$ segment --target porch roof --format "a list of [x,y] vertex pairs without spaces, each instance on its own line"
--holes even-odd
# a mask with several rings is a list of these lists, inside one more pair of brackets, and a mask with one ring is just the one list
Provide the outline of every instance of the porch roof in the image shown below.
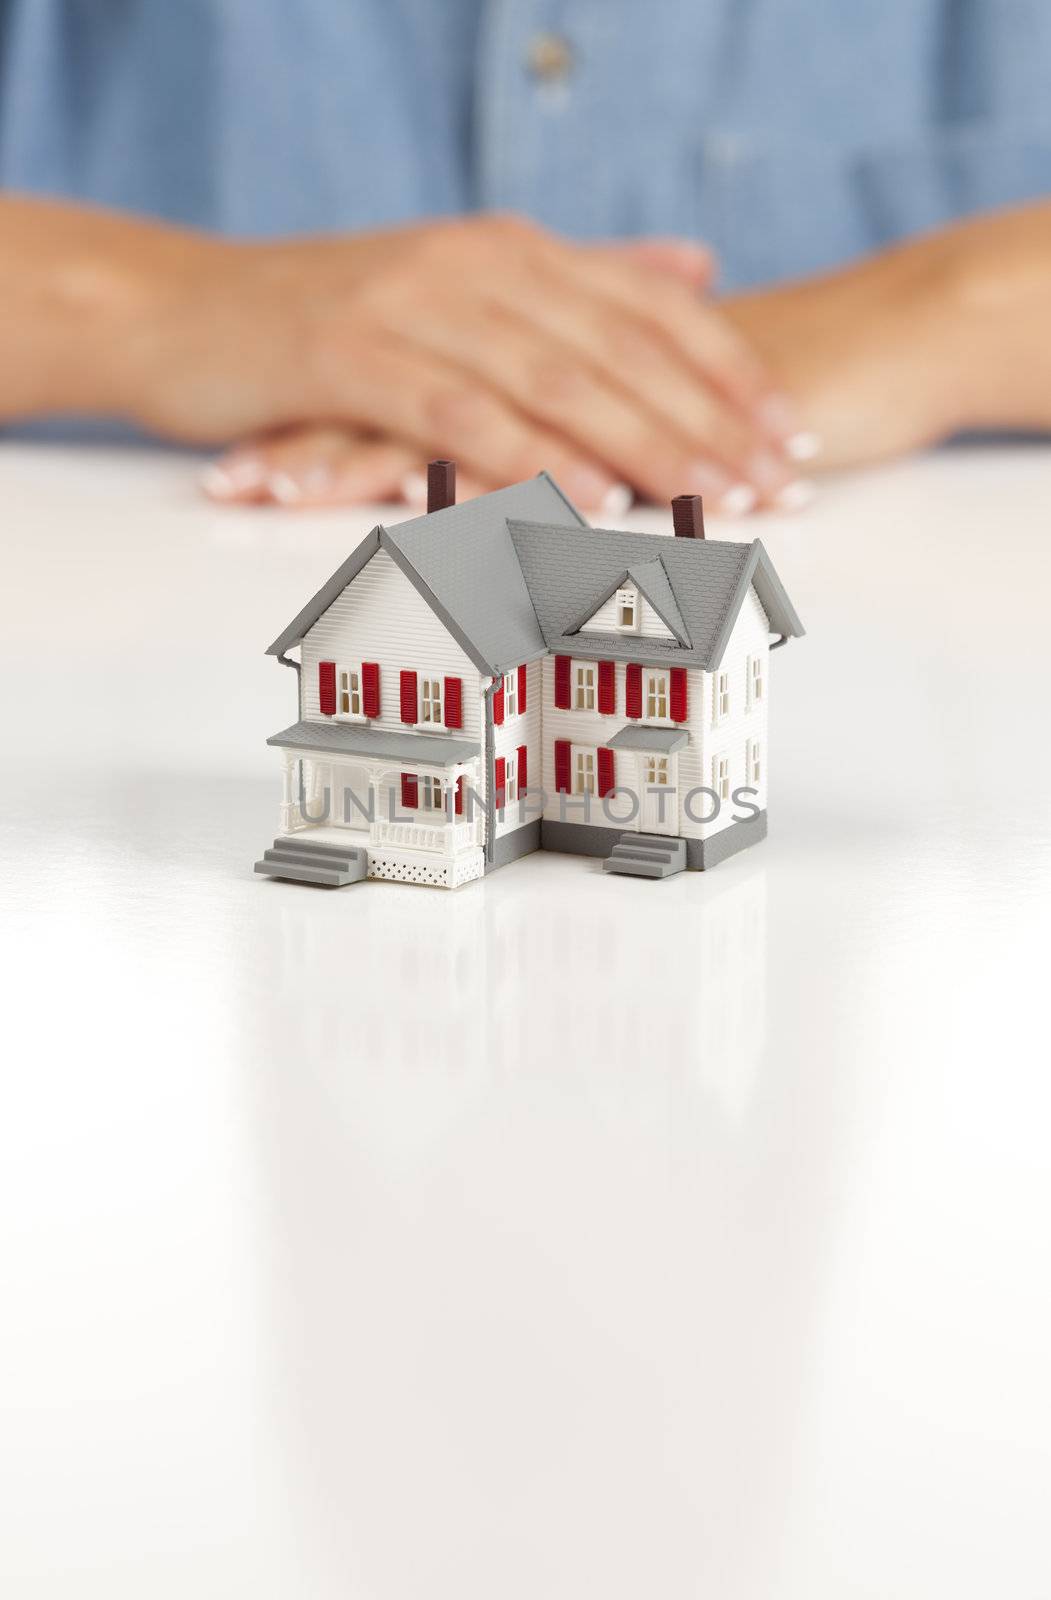
[[480,754],[480,746],[477,742],[445,736],[338,722],[300,721],[268,738],[267,743],[278,747],[316,752],[329,757],[342,755],[402,761],[414,766],[446,767],[471,760]]
[[689,741],[687,732],[679,728],[652,727],[629,724],[607,741],[610,748],[621,750],[634,750],[659,754],[672,754],[684,747]]

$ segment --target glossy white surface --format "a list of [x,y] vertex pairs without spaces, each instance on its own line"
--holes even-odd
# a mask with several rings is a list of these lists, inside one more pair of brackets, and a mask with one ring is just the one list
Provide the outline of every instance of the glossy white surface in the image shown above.
[[275,830],[279,765],[263,741],[293,713],[294,681],[261,653],[371,518],[211,510],[195,496],[195,464],[175,456],[2,450],[4,511],[3,1104],[0,1131],[0,1593],[37,1600],[185,1600],[185,1596],[328,1600],[686,1600],[1043,1600],[1051,1590],[1051,1349],[1048,958],[1051,941],[1051,762],[1048,732],[1051,450],[938,455],[831,485],[807,515],[744,526],[763,536],[810,632],[772,658],[771,839],[713,872],[655,884],[602,876],[594,862],[540,855],[455,894],[382,884],[329,893],[259,881],[250,865]]

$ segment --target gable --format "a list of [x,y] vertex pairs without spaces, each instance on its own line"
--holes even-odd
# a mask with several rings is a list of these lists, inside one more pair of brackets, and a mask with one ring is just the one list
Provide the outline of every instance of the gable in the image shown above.
[[615,634],[621,633],[618,616],[619,602],[618,598],[624,589],[634,593],[637,607],[638,625],[634,630],[623,630],[624,638],[643,637],[673,640],[674,635],[652,605],[629,580],[617,588],[607,600],[582,623],[578,631],[582,633]]
[[377,661],[381,669],[381,711],[378,724],[400,724],[397,675],[401,668],[459,677],[463,680],[464,736],[478,737],[479,707],[478,672],[462,647],[387,551],[378,549],[331,602],[302,639],[302,716],[309,720],[321,715],[318,700],[318,662],[329,659],[339,666],[358,667],[362,661]]

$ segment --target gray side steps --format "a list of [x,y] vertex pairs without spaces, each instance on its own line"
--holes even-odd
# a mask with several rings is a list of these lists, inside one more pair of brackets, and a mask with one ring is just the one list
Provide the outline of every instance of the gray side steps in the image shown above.
[[610,856],[603,861],[603,871],[650,878],[665,878],[683,871],[686,865],[686,843],[682,838],[631,833],[624,833],[613,847]]
[[276,838],[272,848],[265,849],[263,858],[255,863],[254,872],[278,878],[333,887],[340,887],[366,878],[368,867],[367,851],[362,847],[351,845],[345,846],[317,843],[299,835]]

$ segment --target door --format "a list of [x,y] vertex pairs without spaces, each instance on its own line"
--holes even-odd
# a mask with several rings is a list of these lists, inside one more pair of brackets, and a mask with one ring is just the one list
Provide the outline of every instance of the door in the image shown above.
[[640,758],[640,792],[639,830],[644,833],[678,835],[678,808],[672,757],[656,755],[646,755]]

